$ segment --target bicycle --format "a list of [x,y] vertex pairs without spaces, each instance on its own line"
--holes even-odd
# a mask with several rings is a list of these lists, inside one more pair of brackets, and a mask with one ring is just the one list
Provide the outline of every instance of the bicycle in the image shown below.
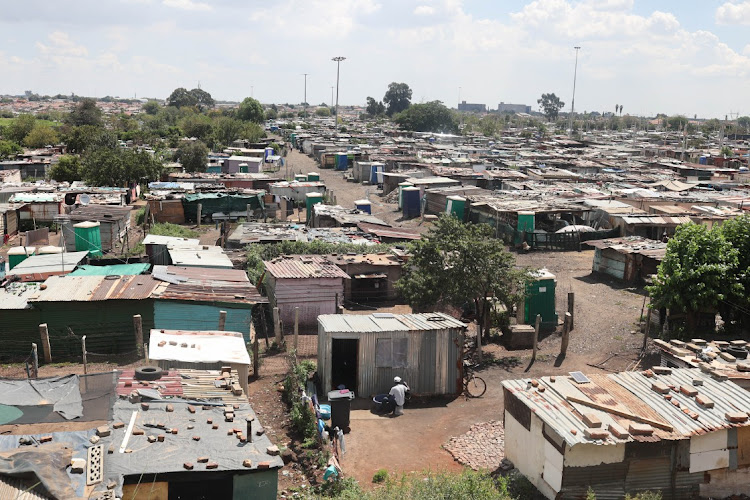
[[481,365],[477,364],[471,364],[464,360],[464,391],[467,397],[476,398],[483,396],[487,389],[486,382],[480,377],[475,375],[474,370]]

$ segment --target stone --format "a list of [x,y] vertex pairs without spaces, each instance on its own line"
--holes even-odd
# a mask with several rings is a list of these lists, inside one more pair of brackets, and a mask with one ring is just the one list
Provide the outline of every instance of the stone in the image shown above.
[[252,466],[252,462],[250,459],[247,459],[243,460],[243,466],[247,468],[251,468]]
[[109,447],[108,448],[108,454],[113,454],[115,449],[115,447],[114,443],[110,443]]
[[157,347],[162,347],[166,345],[167,342],[163,340],[161,341],[157,344],[159,346]]
[[291,462],[296,462],[296,456],[292,450],[285,448],[280,454],[281,457],[285,465]]
[[268,455],[277,456],[281,453],[277,445],[272,445],[268,447],[267,446],[266,452]]
[[112,480],[108,482],[107,487],[108,490],[112,490],[116,488],[117,484],[117,482],[113,480]]
[[112,425],[113,428],[116,429],[120,429],[124,427],[126,425],[122,422],[114,422]]
[[158,422],[156,425],[156,427],[160,429],[164,429],[166,428],[166,424],[162,422]]
[[218,463],[214,462],[212,462],[206,464],[206,469],[217,469],[218,467]]
[[173,412],[174,410],[174,408],[172,404],[167,404],[165,408],[165,411],[168,412]]
[[257,428],[255,432],[257,436],[261,436],[265,433],[265,429],[261,427],[259,428]]
[[654,377],[654,373],[652,370],[648,369],[643,371],[642,370],[642,375],[646,376],[648,378],[652,378]]
[[741,423],[747,421],[748,417],[747,413],[741,412],[725,412],[725,418],[729,421],[735,423]]
[[698,395],[698,390],[693,387],[689,386],[682,385],[681,387],[680,385],[680,392],[686,396],[690,397],[694,397]]
[[201,437],[196,435],[191,438],[195,441],[200,441]]
[[695,399],[698,404],[705,408],[713,408],[714,406],[714,402],[708,397],[704,395],[700,394],[698,395],[697,395]]
[[228,430],[227,433],[228,436],[231,436],[235,433],[231,430]]
[[627,439],[629,434],[622,426],[613,423],[608,425],[608,429],[610,433],[614,436],[619,439]]
[[209,459],[209,457],[199,457],[197,460],[198,463],[207,463]]
[[670,388],[665,384],[657,381],[652,383],[652,390],[661,394],[667,394],[670,392]]
[[649,436],[653,434],[654,430],[652,426],[647,424],[637,423],[630,423],[628,430],[630,434],[636,436],[636,435]]
[[88,440],[93,444],[97,444],[100,440],[101,439],[98,435],[94,435]]
[[71,473],[81,474],[85,471],[86,465],[86,460],[81,458],[73,458],[71,461]]
[[149,403],[142,402],[141,405],[141,409],[144,411],[150,410],[149,409],[150,406]]
[[594,413],[585,413],[582,415],[582,419],[585,425],[590,428],[599,428],[603,425],[601,421]]
[[183,465],[183,467],[187,470],[193,470],[194,468],[194,464],[189,462],[185,462]]
[[157,441],[157,437],[153,435],[149,435],[147,438],[147,439],[149,443],[153,443]]
[[133,450],[128,448],[129,449],[125,449],[124,452],[124,453],[128,454],[132,453]]
[[194,428],[194,425],[190,424],[187,427],[188,430],[190,430]]
[[157,437],[157,441],[160,442],[164,442],[165,440],[165,435],[163,434],[159,434]]
[[207,411],[207,410],[211,410],[212,408],[212,406],[208,405],[203,405],[202,408],[202,410]]

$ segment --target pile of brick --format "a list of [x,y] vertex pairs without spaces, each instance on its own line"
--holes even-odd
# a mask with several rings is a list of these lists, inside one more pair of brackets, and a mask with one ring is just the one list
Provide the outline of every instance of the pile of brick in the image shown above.
[[499,468],[504,457],[504,430],[502,422],[494,420],[472,425],[469,431],[461,436],[453,437],[443,446],[458,462],[475,470],[484,469],[494,471]]

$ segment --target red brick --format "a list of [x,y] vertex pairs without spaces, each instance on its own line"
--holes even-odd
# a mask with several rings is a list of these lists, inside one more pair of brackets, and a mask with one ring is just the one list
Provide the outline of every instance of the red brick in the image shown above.
[[143,402],[142,404],[141,402],[141,409],[145,411],[147,411],[148,410],[150,405],[147,403]]
[[714,403],[711,399],[704,395],[700,394],[698,394],[695,399],[697,403],[705,408],[712,408],[714,407]]
[[122,422],[114,422],[112,425],[113,428],[115,429],[119,429],[124,427],[126,425]]
[[188,405],[187,408],[190,413],[194,413],[196,412],[196,408],[194,406],[190,405]]
[[185,462],[183,465],[183,467],[187,470],[193,470],[194,468],[194,464],[189,462]]
[[594,428],[599,428],[603,425],[601,421],[594,413],[584,413],[582,416],[582,420],[587,427]]
[[214,462],[212,462],[206,464],[206,469],[217,469],[218,467],[218,463]]
[[681,387],[680,385],[680,392],[685,395],[689,397],[693,397],[697,396],[698,392],[694,387],[682,385]]
[[257,468],[260,469],[269,469],[270,467],[270,462],[259,462]]
[[201,437],[199,436],[194,436],[191,438],[195,441],[200,441]]
[[43,436],[38,440],[42,443],[44,443],[49,442],[53,440],[53,437],[50,435],[46,435],[48,436]]
[[209,459],[209,457],[199,457],[197,460],[198,463],[207,463]]
[[160,442],[164,442],[165,440],[165,435],[163,434],[161,434],[157,436],[157,440]]

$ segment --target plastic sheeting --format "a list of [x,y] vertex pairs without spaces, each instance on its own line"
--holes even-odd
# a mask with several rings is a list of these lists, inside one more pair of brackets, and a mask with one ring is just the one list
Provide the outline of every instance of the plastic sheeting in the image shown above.
[[24,380],[18,380],[0,379],[0,397],[3,404],[14,406],[30,406],[53,405],[53,410],[67,420],[83,417],[83,405],[79,385],[79,378],[76,374],[67,376],[46,379]]

